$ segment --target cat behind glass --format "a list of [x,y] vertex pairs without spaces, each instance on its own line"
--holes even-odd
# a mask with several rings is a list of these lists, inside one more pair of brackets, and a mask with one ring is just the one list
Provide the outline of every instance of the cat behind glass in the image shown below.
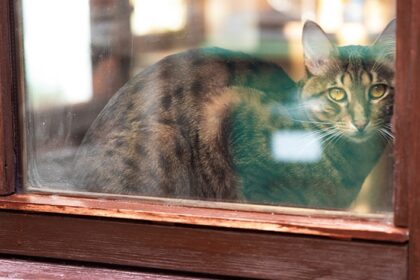
[[393,137],[390,123],[393,107],[394,85],[395,21],[391,22],[371,46],[335,46],[316,23],[309,21],[303,27],[303,44],[306,75],[300,82],[294,82],[278,65],[244,54],[217,48],[196,49],[169,56],[147,68],[132,79],[115,94],[88,130],[75,158],[73,175],[75,188],[82,191],[174,198],[289,205],[328,208],[347,208],[357,196],[364,181]]

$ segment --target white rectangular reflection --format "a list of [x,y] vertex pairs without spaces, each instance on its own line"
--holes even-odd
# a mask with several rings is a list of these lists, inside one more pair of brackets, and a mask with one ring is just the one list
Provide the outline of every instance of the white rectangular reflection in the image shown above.
[[316,133],[312,132],[297,130],[284,130],[273,133],[272,138],[272,148],[271,146],[273,158],[278,161],[291,162],[295,162],[310,163],[315,162],[320,160],[322,155],[322,144],[319,137]]

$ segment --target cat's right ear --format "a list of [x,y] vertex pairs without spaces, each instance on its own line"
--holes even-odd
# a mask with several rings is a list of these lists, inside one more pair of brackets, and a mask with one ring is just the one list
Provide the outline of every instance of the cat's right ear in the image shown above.
[[338,51],[334,44],[329,40],[326,34],[322,29],[322,28],[312,21],[306,21],[303,28],[302,39],[304,54],[304,59],[306,68],[309,73],[316,76],[324,74],[330,69],[337,65],[337,61]]
[[374,50],[377,56],[376,59],[391,68],[394,68],[395,61],[396,43],[396,38],[395,40],[396,32],[396,19],[393,19],[385,28],[376,40],[373,45]]

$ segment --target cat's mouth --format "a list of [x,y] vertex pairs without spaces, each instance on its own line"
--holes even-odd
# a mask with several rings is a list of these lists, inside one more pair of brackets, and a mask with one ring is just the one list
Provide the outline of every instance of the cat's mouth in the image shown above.
[[368,132],[363,131],[361,132],[357,132],[353,133],[350,137],[354,142],[359,143],[365,142],[367,140],[372,136],[372,133],[368,133]]
[[369,123],[364,125],[365,126],[357,126],[352,123],[345,125],[345,127],[341,129],[341,132],[351,141],[356,143],[360,143],[364,142],[368,140],[375,134],[373,126]]
[[347,136],[347,138],[356,143],[360,143],[364,142],[368,140],[375,134],[371,129],[367,129],[367,130],[358,131],[354,131],[350,133],[344,133],[345,136]]

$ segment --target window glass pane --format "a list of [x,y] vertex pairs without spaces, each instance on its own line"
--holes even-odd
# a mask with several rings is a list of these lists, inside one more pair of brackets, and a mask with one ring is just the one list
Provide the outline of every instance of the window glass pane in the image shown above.
[[333,209],[372,213],[392,211],[392,146],[394,137],[391,124],[394,90],[395,38],[395,0],[106,0],[75,1],[67,0],[21,0],[20,14],[25,91],[23,95],[25,114],[22,124],[25,165],[24,179],[26,191],[68,192],[92,195],[118,194],[160,198]]

